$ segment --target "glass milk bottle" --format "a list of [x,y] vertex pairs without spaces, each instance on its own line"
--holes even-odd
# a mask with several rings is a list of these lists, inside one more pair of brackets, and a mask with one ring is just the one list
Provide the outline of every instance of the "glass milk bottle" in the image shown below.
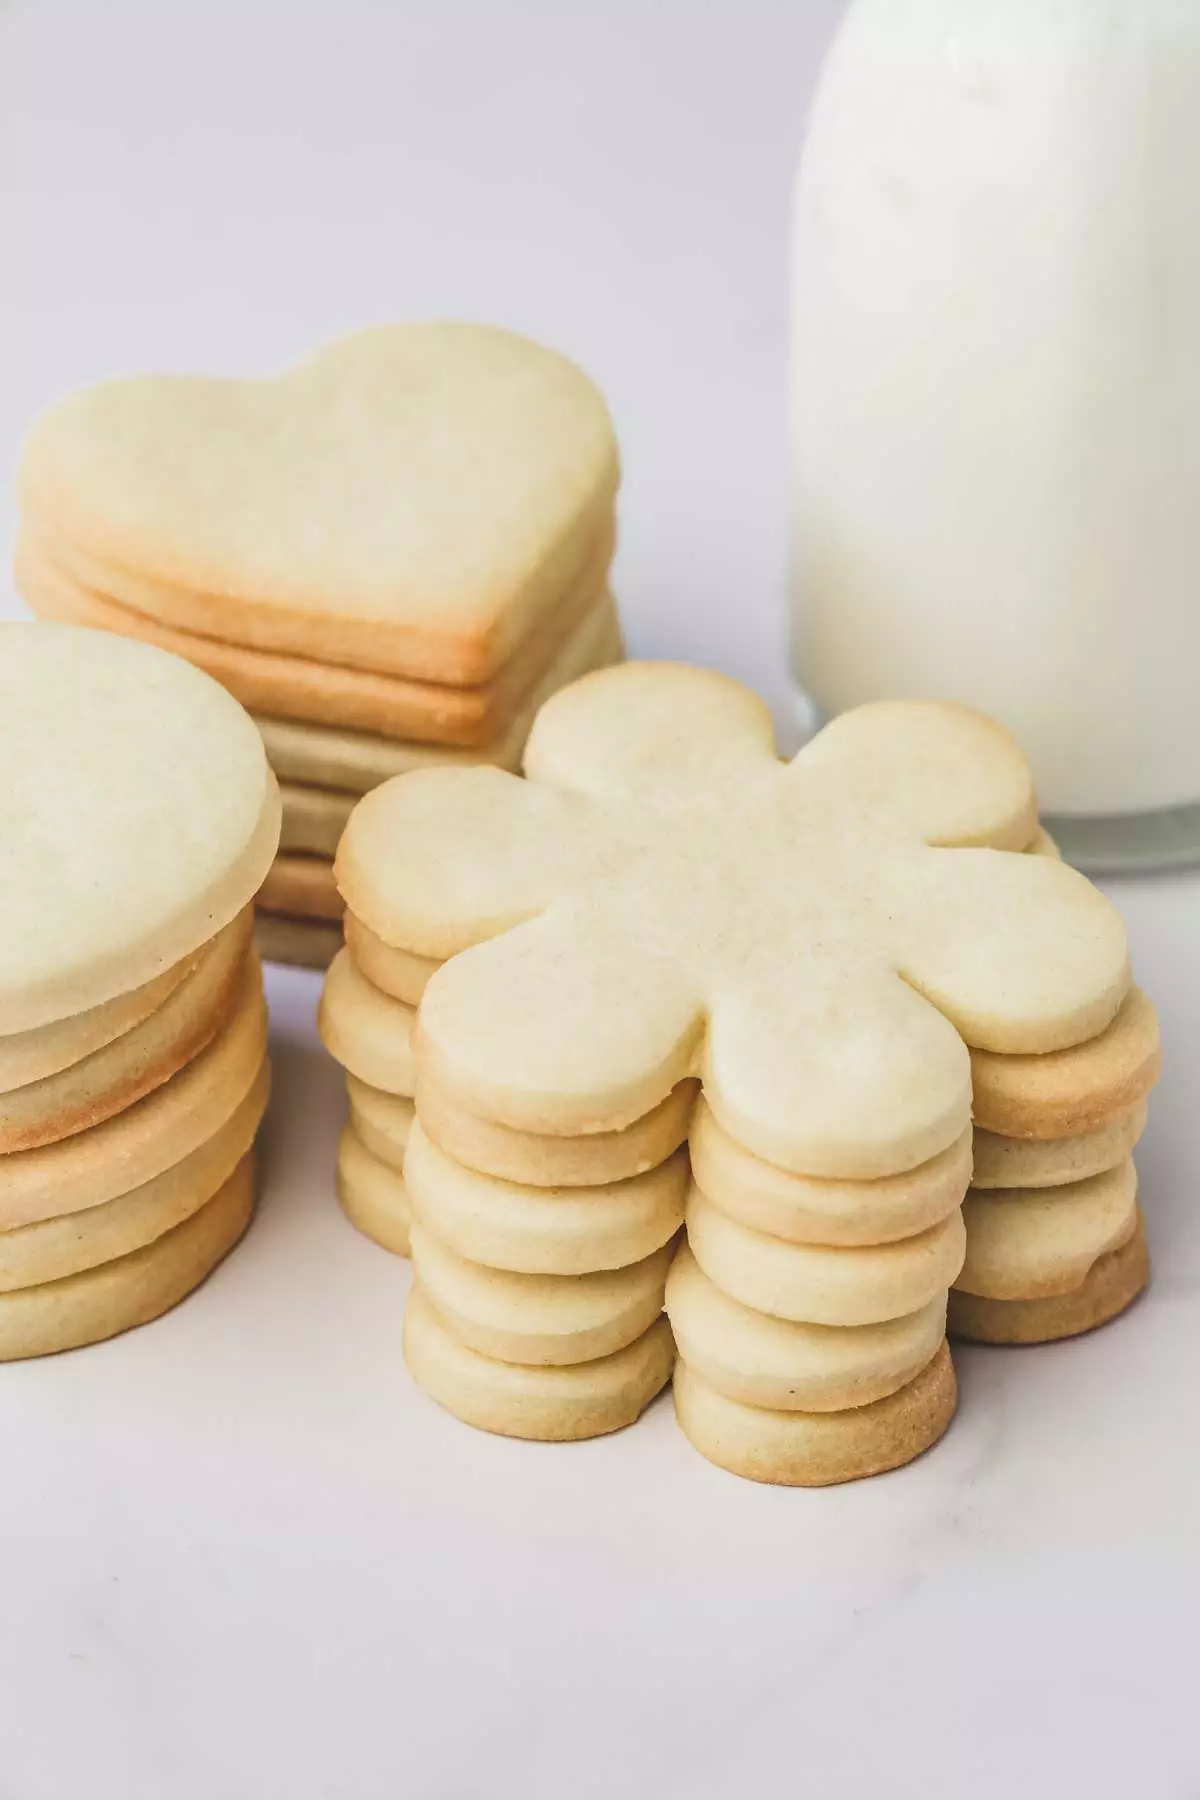
[[799,170],[793,310],[794,649],[797,680],[823,715],[882,696],[949,696],[990,712],[1012,727],[1032,758],[1042,803],[1072,860],[1097,869],[1200,859],[1200,0],[854,0],[825,70]]

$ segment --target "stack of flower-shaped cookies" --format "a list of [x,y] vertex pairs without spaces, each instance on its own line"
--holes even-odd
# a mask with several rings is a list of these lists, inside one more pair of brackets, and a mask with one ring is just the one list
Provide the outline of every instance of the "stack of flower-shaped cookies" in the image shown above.
[[462,324],[376,327],[328,347],[281,376],[255,381],[144,378],[112,382],[75,394],[42,416],[29,437],[21,472],[22,532],[16,568],[22,593],[37,614],[136,636],[182,655],[218,679],[256,716],[283,791],[281,850],[260,900],[260,941],[267,954],[324,965],[340,942],[341,903],[331,875],[335,845],[358,795],[397,773],[435,763],[516,765],[536,705],[559,685],[620,655],[619,631],[608,584],[618,466],[609,415],[593,385],[566,359],[507,332]]
[[[947,1294],[965,1256],[961,1203],[971,1170],[971,1047],[1018,1061],[1107,1029],[1128,990],[1127,942],[1119,917],[1083,877],[1031,849],[1038,827],[1028,768],[1006,733],[960,707],[914,704],[868,706],[834,721],[789,765],[777,761],[768,712],[752,693],[718,675],[672,665],[631,665],[587,676],[542,707],[525,751],[526,782],[493,770],[424,772],[387,784],[354,812],[336,866],[359,967],[420,1011],[405,1015],[406,1089],[417,1096],[404,1167],[413,1224],[414,1284],[404,1331],[408,1365],[427,1392],[468,1422],[529,1437],[586,1435],[632,1418],[666,1377],[667,1334],[647,1321],[682,1196],[688,1228],[664,1292],[679,1348],[675,1406],[685,1433],[712,1460],[750,1477],[805,1485],[840,1480],[902,1464],[941,1435],[955,1407],[955,1381],[945,1340]],[[609,1222],[656,1216],[655,1234],[593,1250]],[[681,1136],[690,1129],[693,1173],[685,1195]],[[607,1334],[621,1321],[640,1334],[619,1348]]]
[[237,1240],[251,1218],[255,1194],[254,1142],[267,1101],[266,1018],[259,964],[252,946],[252,901],[272,862],[279,831],[279,794],[252,721],[220,687],[175,657],[101,633],[42,624],[0,626],[0,1166],[0,1359],[34,1356],[96,1341],[158,1316],[196,1286]]
[[1041,1054],[1003,1055],[976,1050],[972,1055],[975,1118],[974,1171],[965,1209],[969,1249],[949,1309],[954,1334],[991,1343],[1036,1343],[1076,1335],[1108,1321],[1124,1310],[1147,1284],[1149,1265],[1132,1152],[1146,1122],[1146,1097],[1160,1072],[1161,1048],[1156,1013],[1146,995],[1133,986],[1107,1028]]

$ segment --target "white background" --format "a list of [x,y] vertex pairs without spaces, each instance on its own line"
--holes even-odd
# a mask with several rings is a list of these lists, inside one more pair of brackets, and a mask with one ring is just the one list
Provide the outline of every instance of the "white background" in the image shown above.
[[[466,1431],[415,1393],[399,1358],[405,1268],[343,1224],[331,1191],[341,1083],[312,1033],[315,977],[271,975],[276,1082],[263,1213],[245,1246],[192,1301],[162,1323],[105,1347],[0,1373],[0,1800],[438,1800],[799,1795],[1194,1800],[1200,1788],[1195,1712],[1198,1299],[1194,1075],[1200,983],[1195,880],[1114,887],[1130,920],[1139,972],[1163,1008],[1169,1062],[1140,1162],[1158,1280],[1124,1323],[1089,1340],[1035,1352],[960,1352],[961,1417],[938,1451],[898,1476],[815,1494],[760,1489],[714,1471],[688,1448],[663,1402],[633,1431],[580,1448],[521,1446]],[[7,478],[27,418],[55,393],[102,374],[152,367],[254,372],[367,319],[446,314],[503,321],[563,347],[597,376],[613,404],[627,464],[617,585],[634,650],[711,662],[754,681],[784,713],[785,269],[790,180],[818,58],[840,9],[834,0],[593,0],[108,4],[0,6],[0,437]]]

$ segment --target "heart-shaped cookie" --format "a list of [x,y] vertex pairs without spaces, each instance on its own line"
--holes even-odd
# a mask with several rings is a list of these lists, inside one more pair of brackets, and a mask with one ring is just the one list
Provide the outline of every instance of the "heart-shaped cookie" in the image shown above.
[[74,394],[42,416],[29,435],[20,475],[26,520],[82,585],[157,620],[239,644],[452,684],[486,682],[570,590],[610,525],[619,467],[609,415],[597,390],[571,362],[512,333],[465,324],[435,323],[376,327],[327,347],[283,374],[261,380],[147,377],[109,382]]

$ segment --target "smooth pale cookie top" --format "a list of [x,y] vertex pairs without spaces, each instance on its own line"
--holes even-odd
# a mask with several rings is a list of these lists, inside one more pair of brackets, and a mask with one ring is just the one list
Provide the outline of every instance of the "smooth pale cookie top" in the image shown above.
[[492,674],[528,627],[561,597],[610,511],[618,479],[616,447],[605,402],[580,370],[561,356],[508,332],[455,322],[373,327],[324,348],[281,375],[259,380],[151,377],[113,381],[76,393],[42,416],[27,441],[21,474],[22,500],[42,530],[119,569],[127,601],[156,616],[194,624],[198,594],[239,642],[436,679],[477,682]]
[[337,883],[358,918],[387,942],[451,962],[433,976],[422,1000],[416,1039],[420,1072],[466,1107],[522,1130],[564,1132],[617,1127],[651,1108],[685,1075],[700,1073],[712,1112],[731,1135],[766,1159],[798,1172],[865,1178],[912,1168],[953,1143],[969,1121],[971,1071],[962,1039],[999,1050],[1048,1050],[1104,1028],[1129,983],[1121,918],[1083,876],[1051,860],[977,846],[1022,849],[1037,823],[1030,777],[1022,756],[1001,729],[958,707],[905,702],[864,707],[833,722],[789,765],[777,760],[766,706],[741,685],[715,674],[675,665],[629,664],[585,677],[542,707],[527,749],[525,783],[494,769],[420,772],[380,787],[356,808],[337,854]]
[[93,1008],[150,981],[210,939],[249,902],[270,866],[279,835],[280,799],[257,732],[248,715],[214,682],[175,657],[114,636],[50,624],[5,624],[0,629],[0,1018],[5,1033],[24,1032]]

